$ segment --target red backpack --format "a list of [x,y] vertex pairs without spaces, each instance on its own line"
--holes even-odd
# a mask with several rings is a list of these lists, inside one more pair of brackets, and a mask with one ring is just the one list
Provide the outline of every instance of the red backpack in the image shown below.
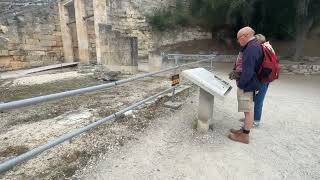
[[274,80],[279,78],[280,68],[280,66],[276,55],[274,51],[271,46],[270,44],[269,48],[267,45],[262,44],[263,53],[264,55],[262,63],[258,72],[258,78],[260,82],[265,83],[274,81]]

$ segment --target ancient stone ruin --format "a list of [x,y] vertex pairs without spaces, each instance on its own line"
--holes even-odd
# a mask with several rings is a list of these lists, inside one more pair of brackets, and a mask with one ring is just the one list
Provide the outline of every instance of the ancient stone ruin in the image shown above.
[[156,8],[165,7],[172,8],[176,2],[173,0],[143,0],[137,1],[123,0],[29,0],[13,1],[0,2],[0,67],[0,71],[4,71],[48,65],[64,62],[79,62],[82,64],[101,64],[106,66],[111,70],[117,70],[133,72],[137,70],[138,59],[147,59],[150,51],[162,45],[171,44],[178,42],[197,39],[208,39],[211,35],[198,29],[186,29],[175,32],[165,33],[161,34],[153,31],[147,21],[146,16],[152,13]]

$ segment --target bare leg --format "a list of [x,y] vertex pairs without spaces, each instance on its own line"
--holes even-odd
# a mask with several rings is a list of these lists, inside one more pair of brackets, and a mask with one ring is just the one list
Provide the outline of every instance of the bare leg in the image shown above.
[[244,129],[246,130],[250,130],[252,128],[253,124],[253,117],[254,119],[253,115],[254,115],[253,111],[249,112],[245,112],[244,115],[245,113]]

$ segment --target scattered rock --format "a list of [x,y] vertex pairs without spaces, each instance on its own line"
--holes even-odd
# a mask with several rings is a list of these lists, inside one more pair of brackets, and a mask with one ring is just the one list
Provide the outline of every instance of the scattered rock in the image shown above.
[[6,26],[0,25],[0,34],[3,33],[1,34],[6,34],[8,32],[8,28]]
[[111,71],[103,74],[105,75],[102,77],[102,80],[107,81],[116,81],[120,78],[117,77],[122,73],[119,71]]
[[22,154],[28,151],[29,149],[29,148],[23,145],[18,145],[20,146],[9,146],[3,150],[1,151],[0,152],[0,157],[4,157],[15,156]]

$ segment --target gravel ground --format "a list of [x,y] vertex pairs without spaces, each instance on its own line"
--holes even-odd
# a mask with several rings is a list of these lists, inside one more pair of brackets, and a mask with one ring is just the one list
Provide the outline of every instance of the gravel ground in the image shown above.
[[[241,127],[239,120],[244,115],[237,113],[236,92],[235,88],[224,101],[215,101],[215,117],[213,129],[205,134],[199,134],[191,128],[196,115],[198,97],[197,93],[188,99],[179,111],[164,111],[161,115],[155,117],[145,131],[119,149],[110,151],[101,156],[98,160],[92,160],[85,168],[78,170],[72,179],[174,179],[261,179],[278,179],[299,180],[303,179],[312,180],[320,179],[320,122],[319,118],[320,114],[320,76],[310,76],[282,75],[280,80],[272,83],[266,97],[263,118],[263,122],[259,128],[252,130],[250,145],[233,142],[227,138],[228,130],[234,127]],[[216,73],[226,79],[230,65],[224,64],[216,64]],[[235,83],[231,82],[234,87]]]
[[[8,159],[32,149],[76,128],[82,127],[99,119],[107,116],[151,95],[161,91],[170,87],[170,82],[167,78],[159,77],[147,78],[113,88],[54,101],[7,111],[0,113],[0,161]],[[121,147],[128,141],[135,138],[137,133],[143,131],[153,118],[156,105],[151,105],[134,113],[136,118],[125,118],[113,123],[106,123],[86,133],[63,144],[45,152],[33,159],[17,166],[4,174],[0,174],[0,179],[64,179],[73,175],[75,171],[86,164],[88,160],[98,158],[100,154],[105,152],[111,149]],[[0,99],[5,102],[58,92],[105,83],[96,79],[91,75],[80,75],[72,69],[62,71],[44,72],[17,79],[2,81],[0,85]],[[14,81],[27,82],[38,82],[36,83],[18,83],[13,86]],[[129,75],[122,75],[121,79],[129,77]],[[72,79],[68,74],[72,74]]]
[[[173,111],[162,106],[163,99],[139,111],[134,111],[133,115],[112,123],[107,123],[76,138],[41,154],[37,157],[18,166],[4,174],[0,174],[0,179],[133,179],[291,179],[320,179],[320,147],[320,123],[319,119],[320,99],[319,93],[320,83],[320,76],[281,75],[281,79],[271,85],[266,97],[262,127],[252,130],[250,145],[246,145],[233,142],[226,137],[230,128],[237,127],[241,125],[238,121],[243,115],[237,112],[236,93],[234,88],[225,101],[216,100],[215,105],[215,119],[213,129],[205,134],[198,134],[192,127],[192,123],[197,115],[198,91],[190,91],[190,97],[178,97],[181,101],[185,102],[181,109]],[[67,132],[95,121],[146,97],[170,86],[166,78],[157,77],[143,80],[106,90],[67,98],[63,100],[50,102],[0,113],[0,161],[16,156]],[[67,77],[62,79],[26,85],[12,85],[12,81],[0,81],[0,97],[3,102],[100,84],[104,82],[95,79],[92,75],[80,75],[71,79]],[[230,64],[215,64],[215,72],[226,80]],[[55,71],[51,77],[56,77],[69,71],[63,72]]]

